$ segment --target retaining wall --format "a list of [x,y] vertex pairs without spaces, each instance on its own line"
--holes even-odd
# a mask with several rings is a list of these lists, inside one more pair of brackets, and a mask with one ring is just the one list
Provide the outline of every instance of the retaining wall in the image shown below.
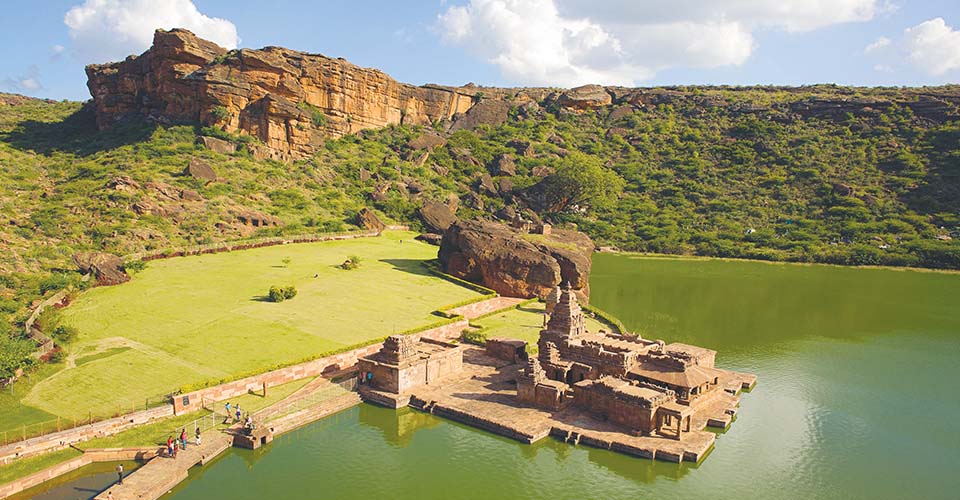
[[[353,367],[360,358],[373,354],[382,348],[382,342],[348,351],[242,379],[176,396],[174,400],[174,411],[177,415],[201,409],[206,404],[244,395],[252,391],[256,392],[263,389],[264,385],[268,388],[308,377],[313,377],[337,372]],[[457,338],[469,323],[465,319],[413,334],[418,338],[427,338],[435,340],[447,340]]]
[[41,436],[22,441],[0,448],[0,465],[6,464],[13,460],[63,448],[73,444],[95,438],[107,436],[141,425],[155,419],[167,417],[173,415],[173,406],[165,405],[159,407],[133,413]]

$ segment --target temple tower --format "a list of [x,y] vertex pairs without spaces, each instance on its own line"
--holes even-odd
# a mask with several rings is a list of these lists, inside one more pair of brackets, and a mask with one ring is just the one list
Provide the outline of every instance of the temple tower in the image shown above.
[[545,333],[552,337],[567,340],[573,340],[583,336],[586,332],[584,316],[574,293],[569,284],[566,284],[561,291],[558,301],[551,314],[545,330],[541,332],[541,336]]

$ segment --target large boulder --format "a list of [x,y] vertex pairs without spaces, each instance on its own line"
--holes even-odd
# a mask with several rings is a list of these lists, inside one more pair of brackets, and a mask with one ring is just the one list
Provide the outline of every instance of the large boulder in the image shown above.
[[410,140],[407,145],[412,149],[417,150],[431,150],[437,147],[443,146],[447,143],[446,139],[436,133],[428,132]]
[[217,175],[211,166],[203,160],[198,158],[193,158],[186,168],[184,173],[198,180],[206,182],[212,182],[217,180]]
[[491,172],[493,175],[504,176],[512,176],[516,175],[516,164],[513,155],[507,154],[500,154],[492,163],[491,168]]
[[504,224],[481,220],[460,220],[451,225],[443,235],[438,257],[445,272],[492,289],[505,296],[514,297],[544,297],[561,282],[569,282],[578,292],[579,297],[586,301],[589,297],[588,285],[593,243],[586,235],[572,231],[559,231],[547,236],[528,237]]
[[458,117],[451,127],[450,131],[463,130],[472,130],[481,125],[499,126],[507,121],[511,105],[509,102],[497,99],[486,99],[474,105],[464,114]]
[[558,102],[560,106],[568,109],[583,110],[588,110],[610,105],[612,101],[612,97],[603,86],[596,85],[586,85],[565,91],[559,98]]
[[447,204],[435,202],[431,200],[426,200],[418,212],[428,231],[428,232],[441,234],[449,228],[457,219],[453,212]]
[[360,210],[357,216],[357,225],[362,228],[370,230],[375,230],[380,233],[387,227],[376,215],[371,209],[365,207]]
[[199,142],[208,149],[212,150],[212,151],[224,154],[231,154],[236,152],[237,147],[235,143],[214,137],[206,136],[199,137]]
[[83,274],[91,273],[97,284],[103,286],[107,286],[120,284],[129,281],[130,277],[125,272],[122,259],[115,255],[102,252],[81,252],[72,257],[75,264]]

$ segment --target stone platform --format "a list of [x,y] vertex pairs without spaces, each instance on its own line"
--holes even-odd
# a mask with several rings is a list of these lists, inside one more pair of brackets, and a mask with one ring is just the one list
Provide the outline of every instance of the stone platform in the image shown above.
[[[708,426],[727,428],[739,403],[739,394],[726,391],[717,391],[709,397],[695,402],[696,416],[692,419],[690,432],[684,432],[680,441],[671,436],[652,435],[648,436],[629,435],[617,425],[599,420],[588,412],[569,406],[559,411],[548,411],[520,404],[516,397],[516,381],[520,370],[520,366],[486,356],[481,348],[467,347],[464,351],[463,372],[439,384],[420,387],[406,395],[392,396],[392,408],[407,396],[411,407],[527,443],[533,443],[550,436],[572,444],[582,444],[641,457],[676,462],[700,462],[713,447],[717,435],[703,429]],[[752,387],[756,378],[744,378],[733,372],[724,372],[724,387]],[[377,399],[365,396],[365,400],[378,404]]]

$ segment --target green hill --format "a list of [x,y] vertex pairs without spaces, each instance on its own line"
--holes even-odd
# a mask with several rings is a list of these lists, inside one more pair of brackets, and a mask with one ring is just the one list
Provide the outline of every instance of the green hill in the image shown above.
[[[372,206],[387,220],[420,226],[415,212],[425,199],[461,199],[458,216],[508,216],[531,209],[550,222],[575,224],[601,244],[635,251],[854,265],[884,265],[960,269],[960,125],[953,115],[909,105],[870,107],[873,96],[911,103],[921,89],[860,89],[822,86],[797,89],[761,88],[666,88],[662,94],[672,97],[639,109],[609,106],[578,112],[558,107],[513,106],[506,124],[456,131],[426,157],[408,143],[426,130],[398,125],[330,140],[314,157],[290,164],[253,158],[245,144],[252,140],[190,125],[126,124],[99,133],[83,104],[0,96],[0,330],[15,332],[35,299],[80,280],[69,257],[77,251],[97,249],[117,254],[250,237],[349,229],[361,207]],[[0,376],[22,362],[27,343],[0,334]],[[242,145],[237,153],[219,154],[197,143],[201,135],[219,135]],[[218,179],[207,183],[183,173],[192,160],[201,159],[214,169]],[[960,88],[940,87],[921,92],[955,100]],[[496,168],[503,154],[515,164],[516,174]]]

